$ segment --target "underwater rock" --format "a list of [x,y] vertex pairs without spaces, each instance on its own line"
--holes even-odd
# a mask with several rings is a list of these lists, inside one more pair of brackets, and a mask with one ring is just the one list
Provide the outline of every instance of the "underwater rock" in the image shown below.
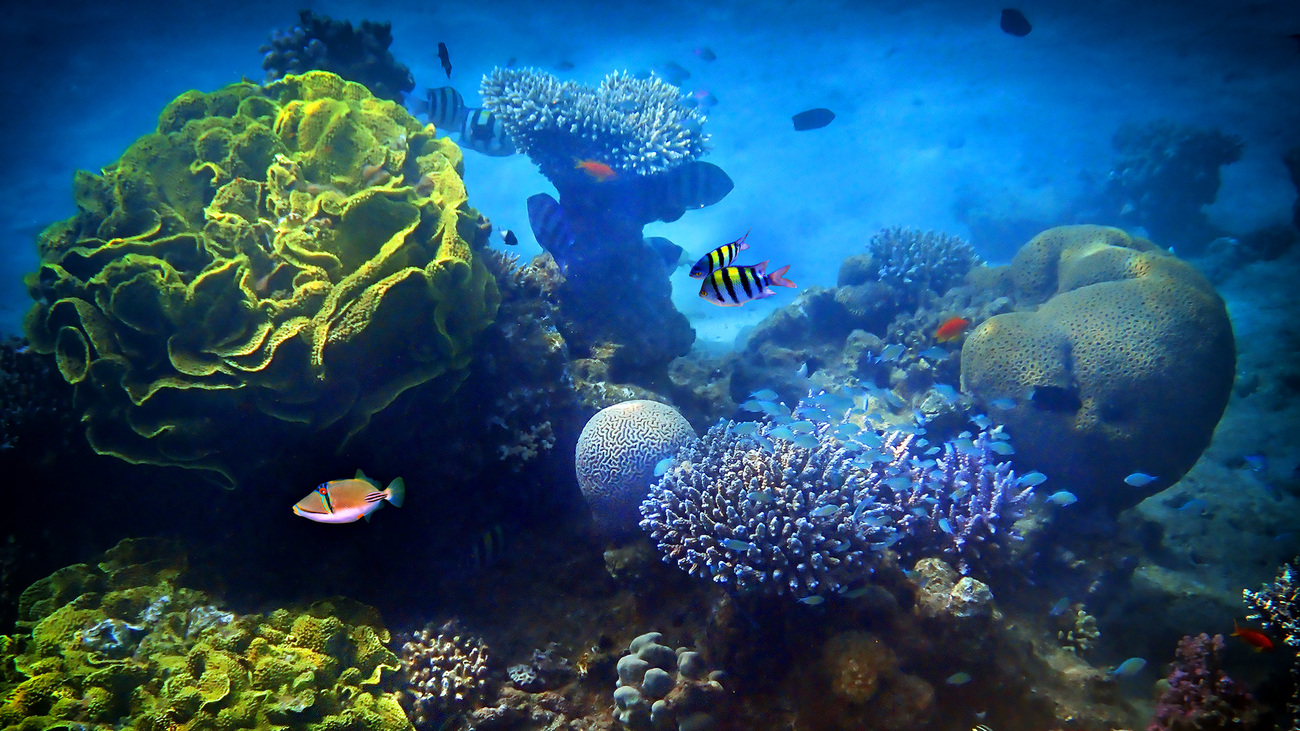
[[635,731],[649,731],[653,729],[675,729],[679,731],[703,731],[712,728],[723,709],[725,697],[716,673],[707,673],[702,657],[696,652],[683,648],[675,651],[658,643],[662,633],[650,632],[637,637],[629,645],[629,653],[617,662],[618,683],[614,693],[615,719],[625,728]]
[[365,86],[377,97],[402,103],[406,93],[414,89],[414,80],[409,68],[396,60],[389,50],[393,40],[390,22],[361,21],[355,30],[350,21],[333,20],[328,15],[318,16],[313,10],[299,10],[299,24],[288,30],[278,29],[272,32],[268,40],[258,51],[263,54],[262,67],[265,71],[265,82],[270,83],[286,76],[316,70],[329,72]]
[[239,83],[209,94],[186,92],[162,110],[157,132],[143,136],[101,174],[78,173],[74,185],[79,215],[48,227],[40,236],[41,268],[26,279],[35,300],[24,325],[35,350],[54,354],[63,377],[71,384],[94,450],[133,462],[201,469],[229,485],[297,441],[341,442],[411,387],[431,382],[443,395],[454,391],[464,377],[478,335],[496,315],[499,293],[479,254],[488,241],[462,185],[460,150],[425,128],[394,102],[376,99],[363,87],[322,71],[259,85]]
[[[1144,239],[1134,239],[1117,229],[1094,226],[1066,226],[1040,233],[1017,253],[1011,271],[1022,309],[1041,303],[1038,308],[994,316],[974,329],[964,343],[961,360],[961,387],[983,404],[1007,399],[1013,406],[998,412],[1016,444],[1018,466],[1048,474],[1054,489],[1071,491],[1084,503],[1117,512],[1172,484],[1190,469],[1207,445],[1228,401],[1235,367],[1235,345],[1224,302],[1199,272]],[[1159,478],[1142,488],[1126,484],[1123,478],[1137,470]]]
[[875,695],[882,681],[897,672],[898,660],[894,652],[872,633],[854,630],[840,633],[830,638],[823,648],[824,666],[831,680],[832,692],[856,704],[866,703]]

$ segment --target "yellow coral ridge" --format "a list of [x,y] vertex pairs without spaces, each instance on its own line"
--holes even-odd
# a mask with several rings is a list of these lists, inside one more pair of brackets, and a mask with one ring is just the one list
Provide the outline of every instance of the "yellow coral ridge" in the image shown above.
[[26,280],[36,303],[24,324],[35,349],[54,353],[61,373],[76,389],[95,450],[133,461],[211,470],[227,484],[295,439],[318,438],[323,429],[337,442],[356,432],[404,390],[427,383],[449,392],[463,380],[475,337],[494,319],[500,294],[480,258],[486,240],[462,184],[462,155],[452,142],[437,139],[396,103],[375,98],[362,86],[315,71],[267,85],[236,84],[209,94],[187,91],[162,110],[157,131],[138,140],[100,175],[79,172],[73,183],[79,214],[47,228],[40,237],[41,268]]

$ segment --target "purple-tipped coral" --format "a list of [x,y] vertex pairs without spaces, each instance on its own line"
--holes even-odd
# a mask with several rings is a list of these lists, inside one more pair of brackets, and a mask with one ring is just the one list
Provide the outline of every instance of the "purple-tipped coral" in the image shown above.
[[1242,684],[1229,678],[1220,666],[1225,644],[1222,635],[1209,636],[1203,633],[1197,636],[1185,636],[1179,643],[1171,672],[1167,680],[1168,686],[1158,699],[1154,717],[1147,731],[1207,731],[1221,729],[1251,729],[1257,724],[1255,701]]
[[290,74],[299,74],[314,70],[330,71],[348,80],[363,84],[376,96],[402,103],[405,93],[414,89],[414,80],[408,67],[396,60],[388,49],[392,42],[391,23],[363,20],[355,30],[350,21],[333,20],[328,16],[317,16],[312,10],[300,10],[300,24],[288,30],[276,30],[259,50],[263,55],[262,67],[266,72],[265,80],[269,83]]
[[922,454],[915,435],[865,430],[846,440],[836,435],[855,432],[823,423],[800,422],[789,426],[716,424],[700,444],[678,454],[680,462],[668,470],[641,505],[642,525],[656,540],[667,562],[674,562],[689,573],[748,590],[801,597],[843,591],[870,576],[873,554],[889,546],[910,559],[943,554],[964,573],[993,564],[1008,544],[1020,539],[1013,525],[1033,488],[1019,486],[1008,462],[998,462],[989,431],[946,444],[936,460]]
[[664,172],[703,155],[708,137],[701,129],[703,118],[693,109],[681,104],[682,90],[655,77],[639,79],[625,73],[610,73],[597,88],[559,79],[536,69],[495,69],[482,80],[481,91],[485,107],[499,117],[517,148],[527,154],[551,180],[574,167],[574,158],[600,160],[615,170],[644,175]]

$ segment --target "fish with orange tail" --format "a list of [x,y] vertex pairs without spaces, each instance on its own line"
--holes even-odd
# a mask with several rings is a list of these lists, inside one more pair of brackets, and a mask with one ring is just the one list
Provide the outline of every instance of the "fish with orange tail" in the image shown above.
[[941,343],[953,341],[960,338],[970,324],[969,320],[959,317],[952,317],[939,326],[934,335],[935,340]]
[[1255,652],[1260,652],[1273,649],[1274,645],[1271,639],[1263,633],[1257,630],[1250,628],[1240,628],[1234,618],[1234,631],[1230,636],[1237,637],[1241,639],[1247,644],[1254,648]]
[[293,506],[293,513],[315,522],[326,523],[351,523],[363,518],[369,521],[371,514],[387,501],[398,507],[403,504],[405,492],[404,482],[401,477],[394,479],[385,490],[359,470],[354,479],[336,480],[323,483]]
[[786,287],[793,288],[797,286],[783,275],[791,268],[787,265],[771,273],[766,272],[767,260],[757,265],[749,266],[728,266],[712,271],[704,279],[699,296],[707,301],[726,307],[740,306],[750,301],[770,297],[776,293],[771,287]]
[[595,182],[602,183],[611,180],[617,176],[616,171],[606,164],[602,162],[588,159],[584,160],[575,158],[575,168],[580,169],[593,179]]

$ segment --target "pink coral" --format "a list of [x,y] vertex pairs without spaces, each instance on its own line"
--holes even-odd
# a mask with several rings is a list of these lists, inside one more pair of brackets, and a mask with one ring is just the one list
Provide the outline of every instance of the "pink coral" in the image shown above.
[[1180,640],[1171,672],[1167,679],[1168,687],[1158,699],[1155,715],[1147,731],[1201,731],[1215,729],[1249,729],[1255,727],[1258,721],[1255,701],[1242,684],[1229,678],[1222,670],[1221,661],[1225,643],[1222,635],[1209,636],[1203,633],[1197,636],[1186,636]]

